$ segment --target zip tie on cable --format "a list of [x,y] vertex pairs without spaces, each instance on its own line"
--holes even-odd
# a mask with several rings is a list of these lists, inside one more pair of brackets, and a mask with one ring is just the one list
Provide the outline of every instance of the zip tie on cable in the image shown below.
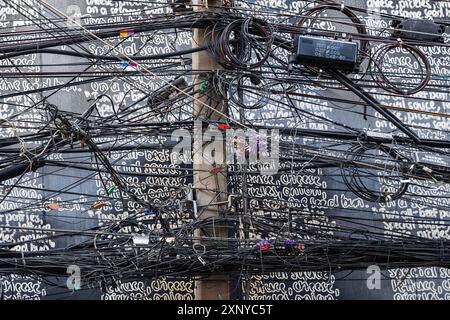
[[432,169],[426,166],[423,166],[423,171],[427,172],[428,173],[430,174],[434,171]]
[[[200,244],[193,244],[193,249],[195,253],[197,256],[197,258],[202,265],[205,266],[207,264],[205,260],[202,257],[202,255],[206,253],[206,247],[204,245]],[[198,246],[202,247],[203,251],[201,252],[199,252],[196,247],[197,246]]]
[[25,261],[23,250],[21,252],[22,258],[23,266],[26,267],[26,259]]

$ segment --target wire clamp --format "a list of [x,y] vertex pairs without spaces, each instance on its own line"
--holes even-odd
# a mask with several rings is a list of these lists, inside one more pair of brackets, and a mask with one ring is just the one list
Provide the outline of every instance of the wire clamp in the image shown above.
[[[204,267],[207,264],[205,260],[201,257],[206,253],[206,247],[204,245],[200,244],[196,243],[198,244],[193,244],[193,249],[195,253],[197,256],[197,258]],[[201,251],[197,250],[197,247],[201,247]]]

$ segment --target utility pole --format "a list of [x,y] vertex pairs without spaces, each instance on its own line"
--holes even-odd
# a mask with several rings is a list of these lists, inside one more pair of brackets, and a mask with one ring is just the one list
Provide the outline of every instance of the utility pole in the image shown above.
[[[222,205],[227,202],[227,192],[225,156],[225,139],[223,139],[223,149],[214,151],[222,153],[223,163],[213,164],[211,159],[203,157],[203,138],[194,136],[193,186],[198,209],[198,220],[214,217],[219,217],[219,210]],[[203,119],[207,120],[224,121],[223,114],[226,114],[226,106],[217,95],[208,78],[207,74],[193,78],[198,87],[207,88],[196,95],[193,104],[193,111],[194,119]],[[195,282],[195,300],[229,300],[229,275],[212,275]],[[219,63],[205,51],[201,51],[192,54],[192,70],[214,71],[222,69]],[[196,230],[196,237],[228,238],[228,229],[225,224],[214,223],[212,227],[206,228],[202,231]],[[213,12],[222,5],[222,0],[192,0],[194,11]],[[204,45],[211,41],[203,29],[193,29],[193,47]],[[202,245],[219,247],[227,241],[209,241],[202,239],[198,243]],[[196,156],[202,159],[202,163],[195,163]],[[203,126],[199,133],[203,135]]]

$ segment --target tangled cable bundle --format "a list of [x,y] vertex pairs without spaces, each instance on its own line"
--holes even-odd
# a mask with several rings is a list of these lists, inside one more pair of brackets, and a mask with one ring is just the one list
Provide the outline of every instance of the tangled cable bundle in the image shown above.
[[359,38],[360,36],[359,53],[360,51],[359,60],[360,63],[367,55],[369,48],[369,41],[366,39],[367,35],[367,31],[365,25],[352,10],[342,4],[331,2],[330,3],[317,5],[306,11],[298,21],[297,24],[300,27],[304,27],[308,20],[310,20],[310,26],[319,18],[316,16],[327,11],[334,11],[341,12],[351,20],[351,25],[356,28]]
[[263,107],[268,101],[268,88],[265,80],[253,73],[254,74],[242,74],[237,76],[230,81],[228,85],[228,99],[238,106],[245,109],[258,109]]
[[[422,48],[449,45],[435,41],[397,42],[384,35],[384,23],[400,17],[325,0],[298,2],[295,10],[272,8],[270,3],[230,3],[200,12],[190,12],[181,4],[176,14],[172,14],[173,3],[140,2],[134,16],[131,11],[108,16],[124,22],[98,24],[93,17],[82,19],[84,29],[60,27],[67,17],[48,10],[49,17],[30,5],[33,1],[49,5],[41,0],[23,2],[24,9],[12,0],[2,0],[27,19],[27,25],[5,27],[0,46],[2,65],[2,110],[0,146],[0,211],[7,217],[0,221],[0,274],[30,275],[54,287],[53,277],[66,277],[69,264],[81,267],[83,289],[114,284],[121,281],[155,279],[162,276],[193,280],[220,273],[242,278],[274,272],[354,270],[376,264],[385,268],[436,266],[450,267],[448,232],[450,219],[440,213],[449,210],[450,162],[447,99],[434,94],[448,91],[450,81],[439,72],[432,73]],[[339,63],[292,63],[293,35],[335,42],[338,38],[359,43],[357,64],[352,53],[352,70],[340,72]],[[233,148],[232,163],[208,162],[197,167],[195,156],[226,155]],[[411,94],[424,89],[420,97],[409,97],[405,105],[391,103],[398,94]],[[403,213],[403,207],[430,209],[430,217],[418,211]],[[416,231],[405,233],[401,226],[405,219]],[[31,82],[13,90],[4,85],[27,81]],[[154,6],[170,9],[141,16]],[[218,147],[220,135],[233,143]],[[369,50],[369,41],[378,43],[381,49]],[[208,50],[215,61],[201,61]],[[377,20],[365,25],[368,14]],[[6,219],[26,217],[24,223]],[[192,42],[192,30],[196,47],[184,48]],[[22,56],[36,54],[37,60]],[[70,100],[60,99],[70,92]],[[280,169],[271,174],[272,165]]]
[[244,70],[257,68],[264,64],[267,60],[272,50],[272,45],[274,38],[272,27],[267,23],[259,19],[253,18],[239,19],[235,20],[224,27],[218,22],[211,30],[212,44],[210,50],[222,66],[229,69],[236,69]]
[[[392,149],[384,145],[365,143],[350,148],[348,152],[348,162],[342,163],[341,168],[341,173],[345,184],[351,192],[363,199],[372,202],[387,202],[398,199],[404,195],[408,188],[409,183],[403,177],[403,167],[402,162],[406,160],[403,156],[396,152]],[[381,185],[378,190],[368,187],[372,180],[376,181],[379,176],[372,174],[366,169],[358,168],[361,164],[373,166],[375,170],[379,170],[387,173],[390,170],[388,175],[382,176],[388,185]],[[385,155],[384,161],[379,155],[373,154],[374,151]],[[388,169],[388,162],[392,163]]]
[[[417,47],[401,42],[385,45],[378,49],[371,58],[370,68],[369,68],[371,77],[377,84],[379,86],[385,90],[392,93],[406,95],[411,95],[421,91],[427,86],[431,78],[431,66],[425,54]],[[383,68],[385,65],[388,53],[393,52],[399,48],[404,50],[414,58],[413,64],[414,68],[413,69],[418,71],[418,76],[411,79],[420,79],[417,85],[403,82],[399,83],[390,80]],[[402,76],[398,76],[394,75],[394,77],[400,78],[404,78],[404,74],[402,72]]]

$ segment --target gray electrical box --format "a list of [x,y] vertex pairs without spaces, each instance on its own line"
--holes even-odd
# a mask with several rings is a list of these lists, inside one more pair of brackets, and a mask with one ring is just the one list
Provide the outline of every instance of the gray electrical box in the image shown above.
[[417,163],[428,166],[434,169],[435,170],[450,172],[450,157],[444,155],[440,155],[435,153],[420,152],[416,152],[415,155],[416,159],[415,159]]
[[343,70],[353,70],[357,68],[358,47],[357,43],[339,40],[333,40],[304,36],[298,36],[296,39],[296,46],[297,50],[296,55],[296,62],[300,64],[324,68],[331,67]]

